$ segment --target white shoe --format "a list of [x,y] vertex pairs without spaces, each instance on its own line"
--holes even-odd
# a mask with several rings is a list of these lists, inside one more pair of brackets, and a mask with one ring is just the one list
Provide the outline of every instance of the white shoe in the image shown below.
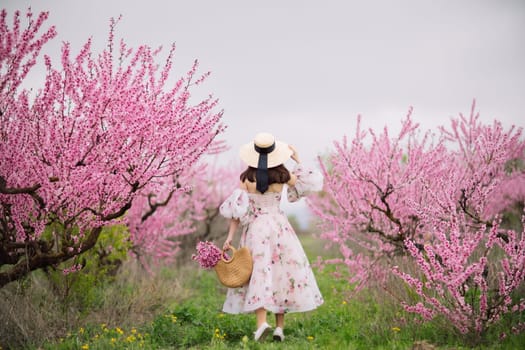
[[276,341],[284,341],[284,336],[283,331],[281,327],[276,327],[273,333],[273,339]]
[[254,337],[255,341],[263,341],[268,335],[271,331],[271,328],[269,324],[265,322],[257,329],[258,330],[254,333]]

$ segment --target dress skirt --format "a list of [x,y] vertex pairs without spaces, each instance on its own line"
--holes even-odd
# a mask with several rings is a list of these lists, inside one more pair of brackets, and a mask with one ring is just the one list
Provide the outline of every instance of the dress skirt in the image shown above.
[[248,284],[240,288],[229,288],[222,311],[228,313],[243,313],[252,312],[259,308],[263,308],[273,313],[303,312],[312,310],[323,304],[323,299],[307,257],[297,236],[284,213],[280,209],[281,193],[267,192],[263,194],[256,194],[248,193],[248,207],[247,212],[242,221],[243,226],[240,244],[249,248],[253,258],[253,270],[251,278]]

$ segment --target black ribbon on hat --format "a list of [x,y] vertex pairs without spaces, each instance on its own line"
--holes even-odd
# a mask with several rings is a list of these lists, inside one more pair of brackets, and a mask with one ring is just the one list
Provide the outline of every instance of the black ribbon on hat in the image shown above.
[[268,171],[268,154],[272,152],[275,148],[275,141],[271,146],[267,147],[260,147],[254,144],[255,151],[259,154],[258,164],[256,174],[256,188],[261,194],[267,191],[269,186]]

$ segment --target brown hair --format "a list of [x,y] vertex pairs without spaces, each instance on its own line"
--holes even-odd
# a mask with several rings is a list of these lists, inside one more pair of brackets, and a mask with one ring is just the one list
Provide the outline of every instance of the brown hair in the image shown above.
[[[275,167],[268,168],[268,185],[275,183],[283,184],[288,182],[291,178],[290,171],[289,173],[288,169],[282,164]],[[257,168],[252,167],[248,167],[244,172],[240,174],[240,179],[242,183],[246,180],[252,182],[256,182],[256,174]]]

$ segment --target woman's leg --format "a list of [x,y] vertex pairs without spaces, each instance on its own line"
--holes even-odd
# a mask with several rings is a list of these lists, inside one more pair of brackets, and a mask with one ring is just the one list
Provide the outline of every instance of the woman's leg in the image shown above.
[[278,313],[280,314],[275,314],[276,323],[276,327],[274,332],[273,335],[273,339],[276,341],[283,341],[284,339],[284,331],[283,333],[284,325],[284,313]]
[[262,324],[266,322],[267,314],[267,313],[266,309],[262,308],[260,308],[255,311],[256,315],[257,323],[257,328],[259,328]]
[[271,331],[271,327],[267,324],[266,319],[267,312],[264,308],[260,308],[255,311],[257,319],[257,329],[255,333],[254,332],[254,337],[255,341],[263,341]]
[[276,326],[277,327],[281,327],[279,328],[284,329],[284,314],[282,313],[280,314],[275,314]]

